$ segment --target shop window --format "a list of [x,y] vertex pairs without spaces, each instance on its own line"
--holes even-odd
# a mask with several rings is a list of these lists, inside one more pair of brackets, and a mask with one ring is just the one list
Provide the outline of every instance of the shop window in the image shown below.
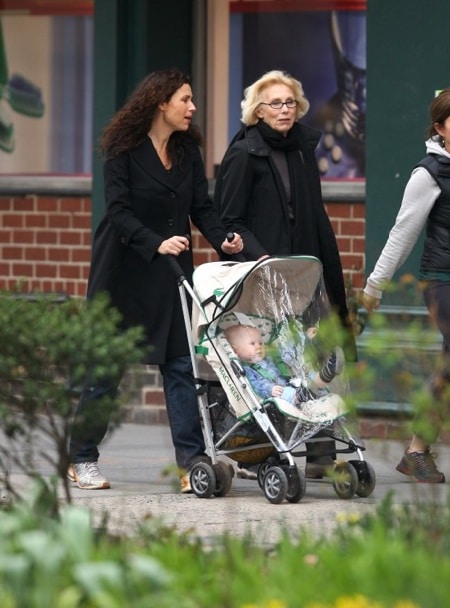
[[0,174],[18,175],[29,174],[90,175],[92,168],[93,46],[93,1],[0,0]]
[[[213,138],[214,159],[209,158],[215,172],[228,143],[240,127],[240,105],[244,89],[267,71],[274,69],[286,70],[299,80],[310,103],[310,110],[301,121],[322,131],[323,135],[317,154],[322,180],[364,182],[365,172],[366,63],[366,0],[228,0],[226,9],[228,13],[228,44],[211,48],[209,79],[214,79],[214,96],[225,88],[228,93],[226,105],[221,108],[227,116],[227,124],[216,128]],[[213,7],[213,20],[216,29],[223,29],[224,3],[220,2]],[[218,125],[219,103],[210,97],[210,107],[216,110],[216,116],[209,116],[208,122]],[[225,75],[223,69],[217,70],[218,65],[227,67]],[[222,15],[218,5],[222,3]]]

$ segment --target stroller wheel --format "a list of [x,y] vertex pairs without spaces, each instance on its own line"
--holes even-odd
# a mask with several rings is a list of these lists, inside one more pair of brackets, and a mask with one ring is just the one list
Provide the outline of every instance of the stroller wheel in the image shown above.
[[231,488],[232,484],[232,479],[234,475],[234,470],[232,466],[222,461],[218,461],[214,468],[216,475],[216,487],[213,494],[217,497],[222,497],[227,495]]
[[304,473],[295,466],[285,469],[288,481],[288,489],[286,497],[287,501],[293,503],[298,503],[302,499],[305,494],[306,490],[306,479]]
[[261,463],[258,468],[257,474],[257,478],[259,486],[264,491],[264,478],[266,473],[270,467],[279,465],[279,458],[270,456],[269,458]]
[[341,462],[335,465],[332,477],[334,490],[340,498],[348,499],[353,497],[359,485],[358,475],[354,466],[348,462]]
[[376,476],[375,472],[373,468],[367,461],[352,460],[348,462],[350,462],[357,472],[358,478],[358,486],[356,490],[356,494],[360,497],[367,497],[371,495],[375,487],[376,483]]
[[268,469],[264,477],[263,490],[268,501],[274,504],[279,504],[286,498],[288,490],[288,479],[286,474],[282,468],[278,466],[273,466]]
[[207,463],[203,462],[199,462],[192,467],[190,475],[190,479],[191,487],[196,496],[200,498],[210,498],[213,494],[216,487],[216,476],[213,467]]
[[258,483],[261,489],[264,490],[264,478],[266,473],[269,469],[271,466],[270,462],[266,461],[267,462],[264,462],[259,465],[257,475]]

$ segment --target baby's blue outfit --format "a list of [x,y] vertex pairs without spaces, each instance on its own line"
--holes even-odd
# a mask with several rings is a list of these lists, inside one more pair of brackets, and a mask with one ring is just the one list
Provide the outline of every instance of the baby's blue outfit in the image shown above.
[[283,376],[273,360],[267,357],[256,364],[241,363],[247,378],[253,389],[261,398],[266,399],[272,397],[271,392],[274,384],[280,385],[285,387],[280,397],[281,398],[293,404],[294,404],[296,393],[296,388],[288,385],[289,379]]

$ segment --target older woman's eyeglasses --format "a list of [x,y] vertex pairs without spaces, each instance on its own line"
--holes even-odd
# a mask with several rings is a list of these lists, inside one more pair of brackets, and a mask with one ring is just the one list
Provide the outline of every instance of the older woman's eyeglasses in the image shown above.
[[268,103],[264,102],[260,102],[260,105],[267,105],[276,110],[282,109],[282,108],[285,104],[287,108],[293,108],[297,106],[298,102],[297,100],[293,99],[289,99],[283,102],[280,100],[276,100]]

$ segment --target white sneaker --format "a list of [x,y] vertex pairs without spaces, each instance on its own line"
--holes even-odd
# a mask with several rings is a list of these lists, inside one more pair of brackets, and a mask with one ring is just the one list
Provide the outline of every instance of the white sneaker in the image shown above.
[[67,475],[69,480],[77,484],[80,489],[94,490],[97,489],[106,489],[110,488],[110,484],[108,480],[101,475],[98,465],[98,462],[86,462],[69,465],[68,474]]

